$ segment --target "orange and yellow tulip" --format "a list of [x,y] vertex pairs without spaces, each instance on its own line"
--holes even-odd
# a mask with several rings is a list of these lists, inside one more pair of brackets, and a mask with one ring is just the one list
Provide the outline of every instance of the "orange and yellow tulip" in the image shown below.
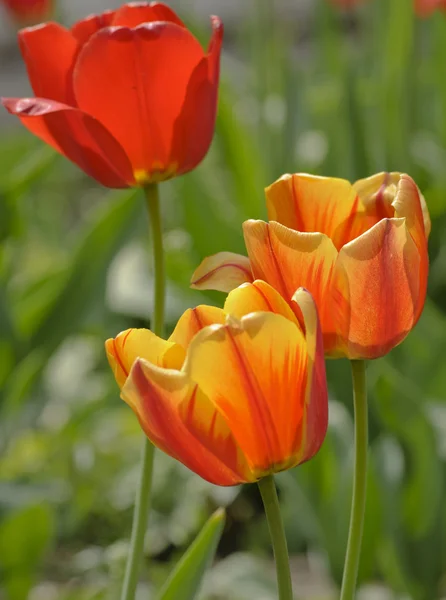
[[344,356],[353,359],[370,359],[382,356],[402,341],[418,321],[423,308],[426,294],[428,267],[427,240],[430,230],[430,219],[424,199],[415,183],[408,175],[396,173],[382,173],[352,184],[345,180],[300,174],[285,175],[266,189],[267,206],[270,222],[248,220],[243,227],[249,258],[230,253],[220,253],[204,260],[192,277],[192,286],[201,289],[214,289],[227,292],[236,284],[260,278],[274,287],[285,299],[290,300],[295,289],[303,285],[313,295],[319,311],[326,355],[332,357]]
[[328,405],[322,337],[316,308],[311,295],[301,288],[293,296],[298,319],[287,303],[271,286],[262,281],[241,285],[227,296],[224,310],[203,305],[185,312],[168,340],[162,340],[146,329],[130,329],[106,341],[106,352],[124,401],[133,409],[145,433],[154,444],[211,483],[226,486],[255,481],[269,474],[293,467],[311,458],[319,449],[325,437],[328,418]]

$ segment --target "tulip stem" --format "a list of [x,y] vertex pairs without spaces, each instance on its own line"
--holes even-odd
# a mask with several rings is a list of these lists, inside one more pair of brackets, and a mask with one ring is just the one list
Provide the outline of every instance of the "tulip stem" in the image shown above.
[[[154,445],[145,437],[141,465],[140,479],[136,495],[130,544],[122,592],[121,600],[134,600],[138,581],[140,566],[144,549],[144,537],[147,529],[150,505],[154,456]],[[154,297],[151,322],[151,329],[158,337],[163,337],[164,321],[165,287],[164,253],[163,248],[162,231],[158,188],[156,184],[151,184],[144,188],[147,207],[149,215],[151,234],[154,270],[153,299]]]
[[366,502],[367,469],[368,433],[368,417],[365,361],[360,360],[351,361],[354,396],[355,442],[355,457],[352,500],[349,533],[345,561],[340,600],[354,600],[361,548]]
[[270,475],[261,479],[258,483],[268,523],[276,565],[277,578],[279,594],[279,600],[293,600],[293,595],[288,552],[287,544],[274,478]]

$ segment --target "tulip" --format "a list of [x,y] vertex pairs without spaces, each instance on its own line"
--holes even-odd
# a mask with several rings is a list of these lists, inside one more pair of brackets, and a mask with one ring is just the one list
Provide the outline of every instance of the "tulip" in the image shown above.
[[52,10],[53,0],[0,0],[3,4],[13,20],[21,26],[34,24],[39,22],[44,19],[48,18]]
[[446,0],[414,0],[415,11],[418,16],[423,17],[427,17],[437,9],[446,10]]
[[231,253],[220,253],[204,260],[192,277],[192,288],[213,289],[229,292],[235,283],[259,279],[267,281],[288,301],[298,286],[305,286],[313,295],[319,311],[326,355],[330,357],[347,357],[351,359],[372,359],[384,355],[403,340],[419,320],[425,301],[428,269],[427,239],[430,231],[430,219],[424,199],[415,183],[408,175],[396,173],[381,173],[351,185],[348,181],[302,174],[285,175],[266,189],[267,206],[270,222],[250,220],[242,225],[249,258]]
[[105,186],[112,188],[123,188],[156,183],[190,171],[204,158],[212,139],[216,113],[220,52],[223,33],[222,22],[216,17],[211,17],[213,33],[207,53],[169,6],[156,2],[127,4],[116,10],[88,17],[68,29],[51,22],[19,31],[19,44],[28,72],[30,82],[36,98],[6,98],[1,101],[9,112],[17,116],[30,131],[76,164],[89,175]]
[[275,472],[290,468],[311,458],[319,449],[325,436],[328,417],[328,404],[322,341],[317,312],[311,295],[301,288],[292,296],[299,320],[288,304],[271,286],[260,280],[238,287],[228,295],[224,310],[203,305],[185,312],[168,340],[162,340],[147,330],[130,329],[106,341],[106,352],[124,400],[134,411],[146,435],[158,447],[210,482],[224,486],[256,481]]

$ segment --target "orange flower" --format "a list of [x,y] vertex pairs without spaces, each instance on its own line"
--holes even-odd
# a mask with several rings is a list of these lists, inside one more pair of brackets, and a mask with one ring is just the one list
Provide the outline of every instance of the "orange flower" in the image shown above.
[[19,31],[19,43],[36,98],[6,98],[2,100],[8,111],[17,116],[30,131],[75,163],[89,175],[107,187],[122,188],[161,181],[190,171],[205,157],[213,136],[216,113],[220,52],[224,27],[217,17],[212,17],[213,34],[207,53],[169,6],[156,2],[151,3],[135,2],[98,16],[93,15],[77,23],[69,30],[53,22]]
[[31,25],[37,23],[42,20],[48,18],[52,10],[53,0],[0,0],[3,4],[15,22],[21,25]]
[[311,458],[319,449],[325,436],[328,417],[328,404],[322,341],[317,312],[311,294],[300,288],[293,297],[299,320],[282,297],[264,281],[241,285],[228,295],[224,310],[203,305],[185,312],[168,341],[157,338],[151,331],[131,329],[106,342],[106,351],[124,400],[135,412],[145,433],[154,444],[210,482],[225,486],[254,481],[268,474],[290,468]]
[[402,341],[418,321],[425,302],[428,268],[427,240],[430,230],[430,221],[424,199],[410,176],[397,173],[381,173],[351,185],[348,181],[300,174],[285,175],[265,190],[270,223],[250,220],[244,223],[244,234],[249,258],[229,253],[221,253],[204,260],[192,277],[192,287],[228,291],[238,282],[262,279],[274,287],[286,299],[291,299],[294,290],[302,285],[312,293],[319,310],[326,354],[332,357],[345,356],[351,359],[377,358],[385,354]]

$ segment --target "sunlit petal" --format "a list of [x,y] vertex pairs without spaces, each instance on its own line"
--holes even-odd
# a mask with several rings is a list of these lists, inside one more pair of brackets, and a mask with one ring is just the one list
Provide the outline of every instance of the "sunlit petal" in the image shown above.
[[321,307],[320,316],[327,346],[332,346],[335,342],[335,332],[331,314],[331,307],[327,301],[331,292],[332,273],[338,254],[331,240],[326,235],[319,233],[300,233],[275,222],[267,223],[260,221],[249,220],[243,224],[245,240],[255,278],[264,280],[277,290],[287,302],[291,302],[294,292],[300,287],[304,287],[310,291],[316,301],[317,305]]
[[297,325],[281,315],[270,313],[253,313],[238,320],[230,316],[225,326],[219,325],[205,329],[196,336],[190,346],[184,370],[218,408],[233,433],[249,464],[251,470],[258,476],[271,471],[290,467],[294,460],[296,436],[302,421],[305,402],[307,355],[305,338]]
[[171,341],[166,341],[160,338],[148,329],[129,329],[122,332],[114,338],[109,339],[105,342],[107,357],[119,387],[123,386],[128,376],[134,362],[139,356],[156,365],[168,368],[181,368],[185,357],[185,350],[179,345]]
[[246,282],[252,282],[253,280],[249,258],[244,256],[230,252],[221,252],[205,258],[193,274],[191,280],[191,287],[197,289],[210,289],[225,292],[229,292]]
[[223,324],[225,321],[225,312],[221,309],[216,307],[204,305],[200,305],[195,308],[186,310],[180,318],[173,332],[169,338],[169,341],[178,344],[186,350],[195,335],[202,329],[207,326],[214,324]]
[[278,292],[274,288],[264,281],[258,279],[252,283],[246,283],[240,286],[228,294],[224,307],[225,312],[238,318],[240,318],[250,313],[263,311],[281,314],[298,325],[298,322],[290,306]]
[[344,277],[345,289],[337,289],[341,295],[348,291],[350,310],[347,340],[349,358],[375,358],[386,354],[389,350],[402,341],[413,327],[420,296],[420,257],[417,247],[406,226],[405,219],[383,219],[364,235],[347,245],[341,250],[336,268],[337,274]]
[[137,360],[121,393],[123,398],[135,412],[146,434],[152,442],[165,452],[178,460],[207,480],[218,485],[233,485],[254,479],[231,432],[218,412],[188,375],[181,371],[162,369],[142,360]]

